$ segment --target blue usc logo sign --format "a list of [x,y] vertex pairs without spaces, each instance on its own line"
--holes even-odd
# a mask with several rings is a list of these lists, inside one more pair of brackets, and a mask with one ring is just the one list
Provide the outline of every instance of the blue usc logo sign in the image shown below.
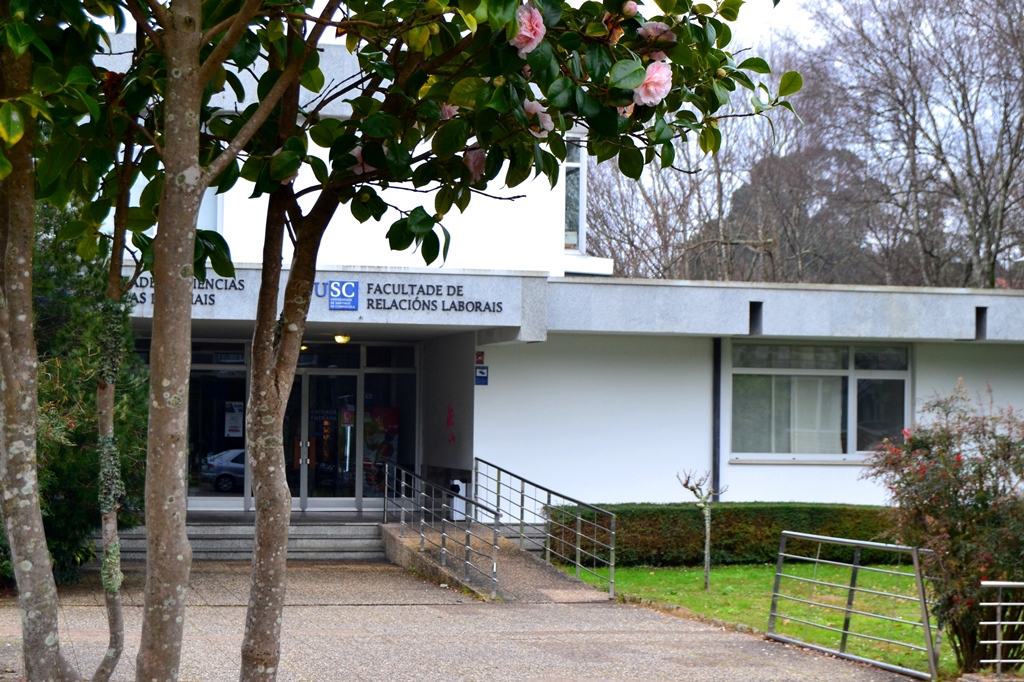
[[328,286],[329,306],[329,310],[350,311],[355,311],[359,309],[359,285],[358,281],[347,281],[331,280]]

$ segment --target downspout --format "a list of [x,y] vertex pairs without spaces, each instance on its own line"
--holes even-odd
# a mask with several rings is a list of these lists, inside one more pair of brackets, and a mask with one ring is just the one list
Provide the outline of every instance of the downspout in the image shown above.
[[719,498],[721,467],[721,404],[722,400],[721,389],[722,341],[720,337],[712,338],[713,348],[712,423],[712,480],[711,485],[713,493],[712,502],[718,502]]

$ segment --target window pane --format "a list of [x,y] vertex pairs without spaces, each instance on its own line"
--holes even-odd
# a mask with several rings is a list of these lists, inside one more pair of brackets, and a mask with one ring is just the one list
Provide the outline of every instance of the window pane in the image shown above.
[[739,453],[763,453],[840,454],[846,452],[846,378],[837,376],[816,377],[749,375],[736,374],[733,379],[732,451]]
[[809,454],[840,454],[845,452],[844,420],[845,414],[845,377],[806,377],[791,377],[791,452]]
[[573,249],[579,247],[580,197],[580,167],[568,167],[564,169],[565,175],[565,248]]
[[567,140],[566,143],[566,153],[567,153],[565,161],[568,163],[580,163],[580,151],[581,143],[577,141]]
[[846,369],[848,365],[848,351],[846,347],[838,346],[763,345],[743,344],[733,344],[733,367],[752,368],[809,369]]
[[901,380],[884,380],[862,379],[857,381],[857,450],[862,451],[873,450],[883,439],[888,438],[894,442],[901,442],[904,425],[905,401],[905,382]]
[[855,368],[859,370],[908,370],[908,347],[898,346],[893,347],[884,347],[868,348],[858,347],[855,351]]
[[773,377],[761,375],[736,375],[733,379],[732,451],[741,453],[760,452],[772,452],[771,436],[772,432],[772,383]]
[[366,367],[403,368],[411,368],[415,366],[415,352],[413,347],[409,346],[396,347],[380,346],[368,346],[366,353]]

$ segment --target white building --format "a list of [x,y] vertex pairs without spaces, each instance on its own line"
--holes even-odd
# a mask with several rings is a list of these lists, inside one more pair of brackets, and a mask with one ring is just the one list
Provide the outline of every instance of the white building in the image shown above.
[[[882,503],[884,491],[860,477],[866,452],[912,423],[923,398],[952,391],[960,378],[976,393],[990,386],[996,403],[1024,405],[1024,297],[1021,292],[611,280],[611,261],[587,257],[580,198],[585,192],[585,169],[569,163],[555,191],[543,179],[500,193],[528,195],[512,202],[475,196],[466,214],[445,219],[453,238],[447,263],[425,269],[418,253],[391,253],[385,235],[389,221],[359,225],[342,206],[323,243],[305,343],[286,426],[286,461],[296,509],[371,507],[382,493],[379,463],[389,460],[441,481],[459,477],[479,457],[590,503],[686,500],[674,474],[683,470],[713,471],[726,500]],[[248,199],[248,188],[239,186],[224,196],[210,196],[200,221],[226,236],[238,266],[237,279],[195,283],[190,427],[193,509],[250,508],[242,427],[249,348],[260,276],[261,255],[264,202]],[[150,280],[144,276],[136,288],[136,324],[145,354],[152,301]],[[213,491],[201,485],[198,467],[209,455],[231,450],[220,461]]]

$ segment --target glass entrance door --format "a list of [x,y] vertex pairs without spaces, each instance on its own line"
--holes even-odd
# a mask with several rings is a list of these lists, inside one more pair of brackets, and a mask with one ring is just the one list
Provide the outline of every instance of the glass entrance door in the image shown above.
[[360,463],[356,443],[358,376],[316,375],[307,375],[308,389],[308,456],[306,464],[306,492],[308,497],[355,497]]

